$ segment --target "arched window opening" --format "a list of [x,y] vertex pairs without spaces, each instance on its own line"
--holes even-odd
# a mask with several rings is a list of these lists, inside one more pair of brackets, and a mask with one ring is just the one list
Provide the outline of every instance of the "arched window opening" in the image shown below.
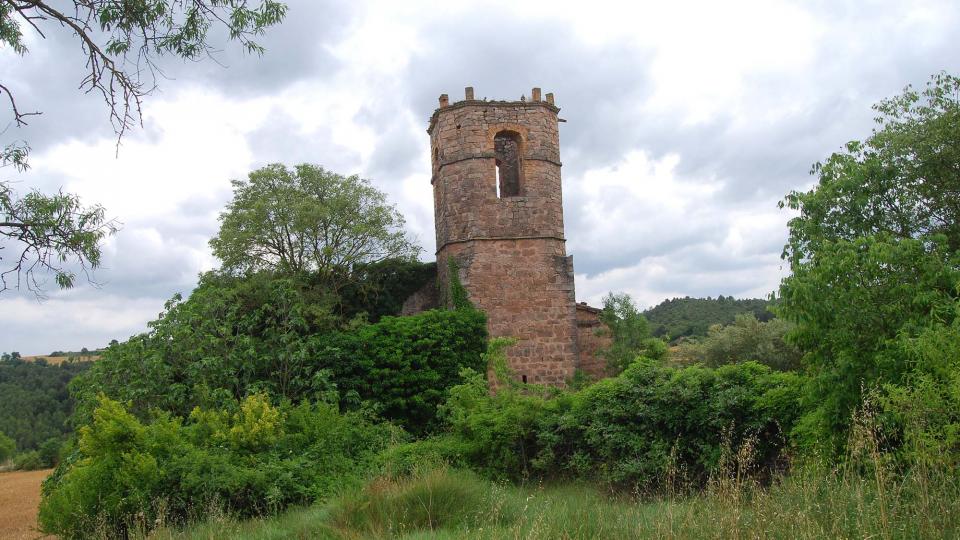
[[494,136],[494,145],[496,169],[496,186],[498,198],[515,196],[519,196],[521,191],[521,162],[520,158],[521,140],[519,134],[511,131],[501,131]]

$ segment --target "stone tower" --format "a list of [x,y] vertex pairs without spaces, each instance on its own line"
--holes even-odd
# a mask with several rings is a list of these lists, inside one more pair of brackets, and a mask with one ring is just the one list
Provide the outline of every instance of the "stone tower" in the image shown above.
[[474,99],[473,88],[467,88],[465,100],[451,104],[446,94],[440,96],[438,109],[432,115],[428,130],[431,139],[432,181],[434,196],[439,290],[450,292],[449,259],[454,257],[459,277],[472,302],[487,313],[490,336],[514,336],[519,342],[506,351],[510,366],[524,382],[563,385],[578,365],[578,329],[572,258],[566,255],[562,204],[558,123],[558,111],[551,93],[542,98],[540,88],[534,88],[529,98],[518,101],[490,101]]

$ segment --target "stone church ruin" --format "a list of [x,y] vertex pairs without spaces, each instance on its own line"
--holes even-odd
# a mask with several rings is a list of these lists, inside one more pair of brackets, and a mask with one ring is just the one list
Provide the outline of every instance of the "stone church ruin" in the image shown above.
[[[451,306],[451,269],[455,270],[472,303],[487,313],[490,337],[515,337],[518,343],[506,350],[508,363],[519,379],[530,383],[564,385],[579,369],[596,378],[604,375],[605,362],[595,354],[610,339],[597,334],[599,310],[575,301],[573,258],[566,253],[563,218],[558,108],[551,93],[541,96],[541,88],[533,88],[530,100],[510,101],[475,100],[473,88],[467,87],[464,101],[450,103],[447,93],[442,95],[429,123],[435,217],[439,303]],[[410,312],[426,308],[423,299],[432,295],[414,295],[404,310]]]

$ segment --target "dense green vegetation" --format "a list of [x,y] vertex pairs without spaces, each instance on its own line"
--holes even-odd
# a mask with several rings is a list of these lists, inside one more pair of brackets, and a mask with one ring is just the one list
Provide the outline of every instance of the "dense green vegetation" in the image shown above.
[[534,478],[546,480],[579,479],[626,492],[655,493],[665,488],[665,482],[676,481],[700,486],[721,460],[725,449],[749,445],[754,457],[765,466],[775,462],[786,443],[786,434],[796,421],[800,387],[799,376],[776,372],[754,363],[731,365],[716,369],[700,367],[672,368],[642,357],[617,377],[608,378],[577,392],[518,385],[490,394],[482,374],[467,374],[467,382],[450,390],[451,398],[443,409],[448,428],[438,437],[414,442],[394,450],[390,469],[404,471],[417,461],[437,460],[464,465],[493,478],[520,480]]
[[[676,361],[626,295],[609,295],[603,316],[615,344],[606,352],[613,377],[560,389],[521,384],[509,371],[503,351],[510,339],[486,340],[484,315],[473,308],[459,283],[446,292],[456,307],[403,318],[383,316],[374,323],[330,284],[331,275],[278,269],[206,274],[189,299],[174,298],[148,332],[105,350],[103,359],[70,384],[80,403],[73,420],[80,428],[76,445],[45,486],[40,520],[44,531],[69,538],[171,535],[185,527],[185,536],[377,538],[627,537],[924,537],[960,534],[960,243],[955,223],[960,164],[960,79],[938,75],[923,94],[910,92],[879,105],[880,126],[865,143],[852,143],[813,170],[821,182],[808,193],[791,193],[784,203],[796,210],[785,255],[793,270],[776,295],[777,319],[763,320],[748,311],[707,329],[688,360]],[[415,289],[415,272],[392,274],[370,290]],[[745,302],[725,298],[686,304],[741,309]],[[360,275],[353,267],[333,270],[339,275]],[[274,518],[291,505],[312,505]],[[213,520],[193,527],[200,515]]]
[[768,309],[769,301],[760,299],[738,299],[722,296],[715,298],[693,298],[689,297],[668,299],[642,313],[650,325],[652,335],[659,337],[666,337],[672,341],[684,337],[703,337],[707,335],[710,327],[717,324],[726,325],[734,323],[737,315],[751,313],[758,321],[768,321],[774,316]]
[[759,321],[750,313],[738,315],[732,325],[711,325],[706,337],[684,341],[678,348],[675,360],[678,363],[699,363],[713,367],[742,362],[754,361],[782,371],[796,371],[801,369],[801,352],[797,347],[787,341],[786,336],[795,325],[781,319],[772,319],[766,322]]
[[240,516],[255,515],[276,511],[289,505],[309,503],[359,481],[361,473],[381,449],[403,438],[403,431],[384,423],[373,423],[361,413],[341,414],[327,404],[273,407],[266,396],[254,393],[241,401],[216,409],[195,408],[185,419],[161,414],[148,423],[142,422],[117,402],[101,396],[92,422],[80,429],[79,446],[68,468],[62,468],[45,484],[49,494],[40,507],[40,519],[46,527],[66,537],[87,537],[97,534],[124,536],[128,531],[145,528],[159,519],[180,522],[201,517],[212,508]]
[[[783,203],[800,214],[789,222],[790,237],[784,253],[792,272],[780,286],[778,315],[798,325],[790,337],[803,352],[810,383],[804,399],[807,412],[796,433],[799,444],[832,453],[841,453],[852,413],[862,403],[864,392],[909,393],[928,387],[931,396],[918,396],[920,404],[947,395],[957,404],[955,381],[960,377],[956,341],[957,298],[960,294],[960,205],[960,79],[943,74],[935,76],[922,93],[911,89],[876,106],[878,127],[865,142],[851,142],[813,170],[820,177],[817,187],[806,193],[792,192]],[[955,421],[957,407],[944,412]]]
[[[74,410],[75,402],[68,392],[67,385],[73,377],[89,368],[91,362],[68,362],[58,365],[50,365],[43,361],[29,362],[15,359],[0,362],[0,432],[14,440],[17,451],[21,454],[19,468],[38,468],[55,464],[60,446],[73,430],[67,421]],[[0,457],[0,463],[6,460]]]
[[219,407],[254,393],[264,393],[276,402],[335,402],[345,410],[367,405],[416,433],[430,427],[447,387],[457,382],[460,368],[481,369],[486,337],[485,316],[476,310],[435,310],[408,317],[383,317],[379,322],[343,321],[334,315],[326,289],[301,279],[263,272],[242,278],[211,273],[205,275],[188,300],[173,298],[159,319],[150,323],[151,331],[108,348],[92,368],[70,384],[79,402],[77,419],[83,424],[89,419],[101,393],[113,399],[130,403],[130,411],[144,419],[154,408],[184,417],[196,406]]
[[952,538],[960,534],[960,489],[955,477],[917,472],[879,484],[855,471],[811,471],[790,476],[764,488],[746,476],[715,476],[704,491],[692,497],[667,496],[641,503],[628,496],[612,496],[585,484],[547,485],[514,485],[492,482],[465,471],[439,469],[401,478],[380,479],[322,505],[292,511],[276,517],[243,521],[222,513],[188,529],[165,528],[150,537],[160,540],[172,538],[201,539],[228,537],[243,540],[285,538],[352,539],[486,539],[517,538],[551,540],[559,538],[594,539],[680,538],[765,538],[790,539],[855,538]]
[[605,327],[600,331],[608,334],[612,341],[611,345],[605,350],[598,353],[605,358],[607,365],[607,374],[614,375],[621,373],[640,355],[655,360],[661,360],[666,356],[667,346],[662,340],[651,336],[648,321],[637,309],[630,296],[624,293],[616,294],[611,293],[603,299],[603,309],[599,316]]

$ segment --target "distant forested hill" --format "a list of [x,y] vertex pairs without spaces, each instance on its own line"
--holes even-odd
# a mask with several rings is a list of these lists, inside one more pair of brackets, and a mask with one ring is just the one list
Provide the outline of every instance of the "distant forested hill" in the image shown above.
[[72,430],[65,422],[73,410],[74,402],[67,391],[67,385],[73,377],[89,368],[92,362],[66,362],[54,366],[42,360],[32,362],[15,359],[11,360],[0,360],[0,431],[16,441],[18,451],[34,450],[47,440],[64,438]]
[[714,324],[732,324],[737,314],[753,313],[759,321],[771,320],[775,316],[767,310],[769,302],[763,299],[737,299],[720,295],[718,298],[693,298],[689,297],[668,299],[656,306],[645,311],[644,315],[649,322],[652,333],[658,337],[668,335],[672,340],[682,337],[705,336],[709,327]]

